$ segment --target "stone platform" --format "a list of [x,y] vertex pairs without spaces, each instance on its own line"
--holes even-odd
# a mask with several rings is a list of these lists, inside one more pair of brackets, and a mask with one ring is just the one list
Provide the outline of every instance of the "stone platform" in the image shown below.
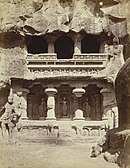
[[56,143],[63,143],[61,142],[68,143],[81,143],[96,142],[106,133],[104,129],[104,125],[103,121],[50,121],[32,120],[23,120],[18,124],[22,126],[22,128],[18,134],[17,135],[19,136],[17,136],[20,141],[34,142],[38,143],[39,142],[45,143],[50,141]]

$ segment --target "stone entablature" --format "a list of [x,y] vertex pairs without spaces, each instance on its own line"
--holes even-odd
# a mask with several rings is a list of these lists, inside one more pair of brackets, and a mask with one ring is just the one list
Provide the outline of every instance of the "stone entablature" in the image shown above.
[[86,60],[84,59],[89,60],[95,60],[95,61],[99,60],[106,61],[107,57],[108,59],[108,54],[106,53],[96,53],[86,54],[88,53],[82,54],[84,53],[80,54],[75,53],[73,57],[75,59],[81,59]]
[[[73,58],[69,60],[81,60],[79,59],[88,60],[103,60],[105,61],[107,59],[108,55],[107,53],[90,53],[92,54],[82,53],[83,54],[79,53],[74,53]],[[36,60],[40,60],[38,61],[43,60],[54,60],[52,59],[56,60],[60,60],[58,59],[57,58],[57,54],[55,53],[45,53],[41,54],[27,54],[27,60],[29,61]]]
[[24,77],[28,79],[33,79],[47,77],[61,77],[62,75],[62,77],[66,76],[64,77],[68,76],[71,77],[75,76],[76,77],[81,76],[83,77],[95,75],[100,75],[100,69],[96,68],[95,69],[93,68],[88,69],[72,68],[58,68],[58,67],[55,69],[51,68],[47,69],[49,68],[45,68],[41,70],[40,69],[38,70],[29,70],[29,72],[27,72],[27,76]]
[[44,54],[27,54],[27,60],[29,61],[36,60],[40,61],[41,60],[50,60],[57,59],[57,55],[54,53],[44,53],[46,54],[42,53]]
[[28,54],[27,57],[27,66],[28,70],[27,74],[27,78],[41,78],[47,76],[87,76],[96,75],[100,74],[100,70],[104,69],[106,66],[106,65],[108,58],[108,54],[104,53],[84,54],[74,54],[74,55],[72,59],[57,59],[57,57],[55,53],[47,53],[43,54]]

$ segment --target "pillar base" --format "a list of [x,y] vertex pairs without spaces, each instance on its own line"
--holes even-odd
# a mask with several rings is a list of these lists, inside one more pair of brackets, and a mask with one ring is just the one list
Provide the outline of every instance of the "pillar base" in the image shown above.
[[73,120],[85,120],[85,118],[83,117],[74,117]]
[[56,120],[56,117],[46,117],[46,120]]
[[85,118],[83,116],[83,111],[79,109],[78,108],[75,112],[75,117],[72,119],[77,120],[85,120]]
[[55,110],[54,109],[50,109],[47,111],[47,115],[46,120],[56,120],[55,114]]

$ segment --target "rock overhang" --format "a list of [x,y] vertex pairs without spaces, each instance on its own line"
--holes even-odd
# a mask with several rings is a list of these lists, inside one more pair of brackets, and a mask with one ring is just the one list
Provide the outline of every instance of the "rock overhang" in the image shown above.
[[[44,34],[51,33],[57,31],[61,31],[66,32],[73,31],[77,33],[83,30],[87,33],[92,34],[98,34],[104,31],[108,32],[109,31],[113,31],[118,25],[118,30],[114,30],[121,33],[119,34],[115,34],[121,37],[125,36],[128,33],[125,31],[121,31],[126,25],[126,20],[125,18],[123,23],[120,19],[118,24],[114,22],[110,23],[110,17],[106,16],[110,15],[114,17],[120,18],[120,15],[117,13],[116,6],[121,3],[114,1],[108,3],[113,7],[107,7],[107,1],[103,0],[102,2],[104,6],[103,7],[99,5],[100,1],[94,2],[93,0],[89,1],[81,0],[83,1],[60,1],[56,0],[52,2],[51,0],[41,1],[33,1],[28,2],[23,0],[24,1],[14,1],[16,2],[10,1],[13,3],[8,2],[4,2],[1,0],[0,3],[2,15],[1,13],[1,21],[0,28],[1,32],[5,32],[12,31],[18,32],[24,35],[28,34],[33,35]],[[109,26],[111,29],[108,30]],[[126,18],[126,14],[125,17]]]

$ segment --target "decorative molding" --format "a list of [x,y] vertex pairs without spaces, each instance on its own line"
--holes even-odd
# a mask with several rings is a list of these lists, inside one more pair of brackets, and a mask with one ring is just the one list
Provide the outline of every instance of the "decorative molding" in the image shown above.
[[45,53],[43,54],[28,54],[27,56],[27,60],[28,62],[32,60],[36,60],[34,59],[39,60],[48,60],[49,59],[50,60],[57,59],[57,54],[53,53]]
[[107,60],[108,58],[108,54],[106,53],[100,53],[86,54],[87,53],[83,54],[76,54],[78,53],[74,54],[74,57],[72,58],[77,59],[90,60]]
[[57,55],[54,53],[47,53],[43,54],[28,54],[27,56],[27,60],[28,64],[27,65],[28,71],[25,78],[27,78],[26,77],[31,79],[38,78],[42,78],[48,76],[86,76],[99,75],[104,68],[106,67],[106,63],[108,60],[108,55],[103,53],[85,54],[74,54],[72,59],[57,59]]
[[41,69],[35,70],[33,69],[28,71],[27,75],[28,79],[29,77],[32,78],[43,78],[43,75],[45,78],[45,76],[49,77],[47,76],[52,76],[50,77],[55,76],[87,76],[98,75],[100,74],[100,70],[98,69],[74,69],[69,68],[65,69],[67,68],[63,69],[65,68],[61,69],[56,69],[48,68],[50,69],[45,69],[39,70]]
[[[107,60],[108,58],[108,53],[99,53],[85,54],[87,53],[83,54],[79,53],[80,54],[74,53],[73,57],[74,58],[70,60],[72,60],[76,59],[81,60],[79,59],[88,60]],[[41,60],[46,60],[50,59],[51,60],[56,59],[58,62],[57,55],[56,53],[45,53],[43,54],[28,54],[27,56],[27,60],[30,61],[36,59],[40,61]]]

